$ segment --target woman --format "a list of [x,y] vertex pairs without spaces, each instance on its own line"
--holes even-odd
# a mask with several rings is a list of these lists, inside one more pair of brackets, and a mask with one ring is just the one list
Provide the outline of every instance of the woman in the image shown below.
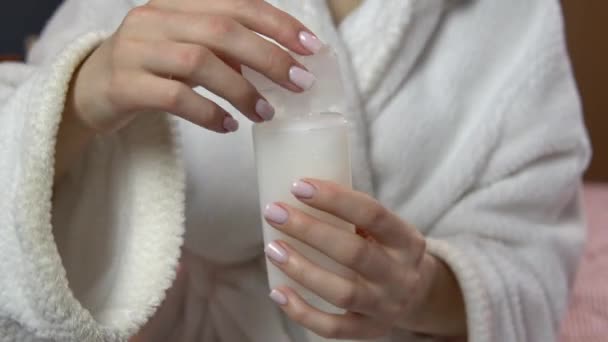
[[[166,341],[302,341],[302,327],[330,338],[420,341],[452,337],[477,341],[554,341],[557,324],[566,305],[568,288],[584,235],[578,195],[579,179],[590,155],[563,38],[558,1],[457,1],[439,0],[365,1],[346,17],[338,1],[150,0],[79,1],[67,0],[49,24],[27,63],[1,65],[2,180],[5,193],[0,204],[3,277],[0,281],[0,335],[12,340],[103,341],[123,340],[136,333],[160,305],[175,276],[184,231],[185,269],[145,338]],[[249,122],[271,120],[275,110],[239,73],[239,65],[248,65],[296,94],[314,85],[315,77],[284,51],[253,33],[268,36],[299,55],[315,54],[323,42],[332,45],[340,54],[348,94],[346,112],[357,128],[353,152],[356,193],[320,180],[296,180],[292,192],[303,202],[358,225],[371,239],[349,235],[283,204],[269,204],[263,215],[274,227],[311,245],[358,273],[355,279],[342,278],[317,267],[280,240],[265,247],[266,255],[284,272],[348,313],[332,316],[309,306],[290,288],[272,289],[269,301],[263,266],[263,250],[249,130]],[[170,128],[165,111],[180,119]]]

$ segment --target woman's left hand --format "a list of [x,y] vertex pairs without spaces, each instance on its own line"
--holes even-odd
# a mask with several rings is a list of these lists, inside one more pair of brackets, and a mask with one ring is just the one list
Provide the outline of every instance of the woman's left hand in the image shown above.
[[366,195],[328,182],[316,180],[294,182],[292,193],[302,202],[314,208],[331,214],[353,225],[370,236],[366,238],[332,225],[285,204],[277,203],[268,205],[264,212],[265,219],[275,228],[315,248],[337,262],[354,271],[353,277],[345,277],[326,270],[306,258],[284,241],[273,241],[265,248],[268,258],[288,276],[332,304],[346,310],[345,314],[332,314],[320,311],[307,303],[292,289],[285,287],[274,288],[270,296],[292,320],[324,337],[362,339],[384,336],[393,328],[399,327],[406,328],[414,321],[416,313],[425,303],[430,292],[437,269],[438,260],[426,252],[425,239],[420,233],[374,199]]

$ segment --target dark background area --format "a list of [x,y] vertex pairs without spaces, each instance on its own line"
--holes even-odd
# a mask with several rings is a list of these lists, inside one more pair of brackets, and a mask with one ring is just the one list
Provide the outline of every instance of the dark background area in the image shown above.
[[48,17],[62,1],[60,0],[2,0],[0,7],[0,55],[23,56],[25,46],[24,41],[26,36],[38,33],[44,25]]
[[[562,0],[566,19],[568,42],[579,87],[583,96],[586,122],[589,129],[594,149],[594,157],[593,162],[586,176],[588,180],[597,181],[608,181],[608,118],[607,114],[608,108],[608,0]],[[62,0],[25,0],[15,1],[3,0],[4,4],[0,6],[0,60],[12,60],[20,58],[25,52],[25,38],[40,31],[49,16]]]
[[583,97],[586,123],[590,134],[594,150],[593,161],[586,175],[589,180],[608,182],[608,0],[562,0],[567,26],[568,43],[580,91]]

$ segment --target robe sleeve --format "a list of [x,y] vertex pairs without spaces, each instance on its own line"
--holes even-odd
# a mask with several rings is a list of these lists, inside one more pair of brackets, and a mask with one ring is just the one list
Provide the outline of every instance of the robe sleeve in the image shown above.
[[74,167],[59,184],[54,184],[54,159],[57,134],[71,77],[83,61],[108,35],[100,31],[114,29],[122,19],[115,14],[128,10],[128,3],[120,1],[89,1],[67,0],[50,22],[27,63],[0,63],[0,234],[0,339],[14,341],[123,341],[138,330],[163,300],[165,291],[173,281],[183,235],[183,174],[171,123],[164,113],[149,113],[138,118],[119,132],[97,137]]
[[496,105],[501,107],[499,116],[487,115],[478,117],[480,123],[498,120],[495,143],[491,146],[470,146],[470,154],[482,148],[491,152],[478,169],[474,186],[465,192],[460,199],[435,222],[428,237],[428,250],[446,262],[456,274],[465,298],[470,342],[557,341],[558,325],[567,306],[568,296],[584,240],[585,224],[580,201],[580,180],[590,158],[589,145],[582,118],[580,102],[565,48],[562,29],[556,10],[539,14],[516,49],[520,58],[514,58],[507,64],[496,66],[497,73],[507,70],[504,85],[494,96]]

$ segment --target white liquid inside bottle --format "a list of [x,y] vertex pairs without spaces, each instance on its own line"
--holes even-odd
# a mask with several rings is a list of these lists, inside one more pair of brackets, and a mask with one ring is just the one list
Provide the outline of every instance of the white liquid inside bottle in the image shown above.
[[[312,208],[297,200],[290,191],[293,182],[303,178],[315,178],[332,181],[350,188],[352,186],[349,139],[349,125],[342,115],[335,113],[324,113],[291,118],[278,119],[272,122],[255,125],[253,131],[261,210],[267,203],[282,202],[301,210],[342,229],[354,232],[353,226],[331,215]],[[350,270],[346,269],[315,249],[296,240],[274,228],[263,220],[263,232],[265,244],[277,240],[285,241],[304,256],[325,269],[348,277]],[[345,312],[328,303],[291,279],[275,266],[267,261],[268,276],[270,288],[281,286],[288,286],[296,291],[311,305],[324,311],[332,313],[340,313]],[[309,341],[331,341],[310,333],[307,333]]]
[[[346,108],[344,88],[341,79],[340,70],[337,55],[327,46],[313,56],[293,56],[299,61],[312,73],[316,76],[317,80],[312,88],[300,94],[295,94],[278,86],[251,69],[244,67],[243,74],[266,98],[276,109],[275,120],[254,125],[253,132],[261,210],[272,202],[283,202],[343,229],[354,232],[353,226],[331,215],[311,208],[296,199],[290,192],[292,183],[305,177],[331,181],[350,188],[352,184],[349,139],[351,126],[339,112]],[[351,277],[350,270],[338,264],[313,248],[280,232],[261,219],[265,244],[277,240],[285,241],[308,259],[332,272]],[[296,291],[312,306],[329,313],[341,313],[345,311],[328,303],[288,277],[271,263],[267,262],[268,276],[270,288],[287,285]],[[307,342],[334,341],[320,337],[305,329],[305,338]]]

